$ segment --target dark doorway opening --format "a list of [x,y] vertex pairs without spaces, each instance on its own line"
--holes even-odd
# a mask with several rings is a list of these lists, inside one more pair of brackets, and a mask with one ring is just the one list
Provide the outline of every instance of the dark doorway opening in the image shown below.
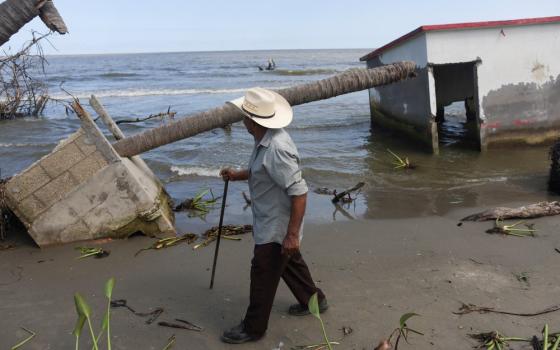
[[438,135],[439,143],[445,146],[455,146],[476,149],[480,149],[479,117],[479,111],[477,77],[477,61],[470,62],[431,65],[435,83],[436,101],[437,108],[436,121],[438,125]]

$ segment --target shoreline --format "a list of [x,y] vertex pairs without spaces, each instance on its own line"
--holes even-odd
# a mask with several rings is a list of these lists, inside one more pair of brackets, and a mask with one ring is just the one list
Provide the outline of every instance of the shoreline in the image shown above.
[[[411,345],[401,343],[402,349],[466,349],[476,345],[466,334],[497,330],[508,336],[529,337],[539,333],[546,322],[554,331],[560,324],[560,312],[534,317],[520,317],[492,314],[454,315],[463,302],[517,312],[535,312],[556,304],[560,279],[554,272],[560,264],[560,255],[553,249],[560,246],[560,238],[555,235],[559,225],[557,218],[551,217],[530,220],[538,231],[536,238],[490,235],[484,232],[493,222],[456,224],[460,218],[487,208],[470,208],[453,211],[445,215],[398,219],[364,219],[324,224],[306,224],[302,252],[317,283],[326,293],[331,308],[322,316],[331,340],[342,338],[341,327],[351,327],[353,332],[342,340],[339,349],[372,349],[396,327],[400,316],[408,311],[421,314],[409,321],[411,327],[426,335],[410,337]],[[17,248],[0,252],[0,313],[4,316],[0,322],[0,347],[12,346],[25,337],[20,325],[38,333],[25,349],[63,349],[74,347],[74,337],[70,334],[76,320],[73,298],[75,292],[81,292],[94,310],[95,324],[99,324],[104,303],[102,291],[105,281],[112,276],[117,280],[112,299],[127,299],[129,305],[142,313],[162,306],[165,311],[157,321],[172,321],[177,317],[204,327],[203,333],[145,324],[143,319],[122,308],[112,310],[113,348],[162,349],[173,333],[177,339],[175,348],[204,349],[229,349],[235,347],[220,343],[219,336],[223,330],[237,324],[242,317],[248,302],[249,273],[252,239],[245,235],[241,242],[224,241],[219,258],[214,290],[208,290],[214,245],[196,250],[184,244],[159,251],[147,251],[134,258],[134,252],[153,243],[151,238],[135,237],[122,241],[110,241],[98,245],[111,251],[111,255],[103,259],[75,259],[80,254],[73,248],[80,245],[99,246],[89,241],[40,250],[24,240]],[[322,340],[319,322],[311,317],[296,318],[287,314],[287,309],[294,299],[282,281],[278,291],[266,336],[261,341],[236,347],[244,349],[274,349],[282,341],[285,350],[297,345],[318,343]],[[520,274],[526,274],[529,283],[517,280]]]

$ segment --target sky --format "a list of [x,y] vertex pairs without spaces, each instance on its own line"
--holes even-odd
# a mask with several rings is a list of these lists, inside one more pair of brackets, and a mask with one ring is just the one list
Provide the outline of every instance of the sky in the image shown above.
[[[92,1],[70,0],[53,0],[69,28],[69,34],[62,36],[57,34],[50,40],[54,47],[44,45],[46,54],[93,54],[116,53],[285,49],[357,48],[374,49],[422,25],[553,16],[560,16],[560,0],[470,0],[466,1],[444,0],[425,0],[421,1],[405,0],[382,1],[366,0],[311,1],[303,0],[260,1],[252,0],[208,0],[204,1],[186,0],[96,0]],[[46,28],[38,18],[22,28],[2,49],[19,49],[31,36],[31,31],[47,32]]]

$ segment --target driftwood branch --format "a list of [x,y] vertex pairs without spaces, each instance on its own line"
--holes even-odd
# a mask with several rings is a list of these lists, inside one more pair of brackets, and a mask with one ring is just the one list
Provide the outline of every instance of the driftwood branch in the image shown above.
[[116,124],[129,123],[136,123],[158,118],[163,120],[163,118],[168,117],[173,120],[176,114],[176,112],[175,111],[171,111],[169,106],[168,111],[155,114],[150,114],[149,116],[141,118],[127,119],[123,119],[116,121]]
[[471,215],[460,220],[463,221],[479,221],[494,220],[499,218],[503,220],[516,218],[523,219],[547,216],[552,216],[560,214],[560,202],[556,201],[550,202],[541,202],[516,208],[499,207]]
[[452,312],[453,314],[458,315],[463,315],[468,314],[473,312],[484,313],[492,313],[508,315],[516,316],[529,317],[538,316],[558,311],[560,310],[560,305],[555,305],[547,308],[541,311],[530,313],[521,313],[505,311],[500,310],[496,310],[490,307],[480,307],[476,305],[472,304],[464,304],[464,302],[457,312]]
[[353,192],[357,191],[362,188],[365,184],[364,182],[360,182],[351,188],[337,194],[335,194],[333,199],[332,200],[333,203],[337,203],[344,197],[348,195]]

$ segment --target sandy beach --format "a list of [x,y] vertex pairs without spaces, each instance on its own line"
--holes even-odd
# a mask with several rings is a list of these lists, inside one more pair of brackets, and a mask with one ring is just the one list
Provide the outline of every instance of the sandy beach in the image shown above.
[[[492,314],[454,315],[463,302],[515,312],[536,312],[558,303],[560,277],[555,273],[560,264],[560,254],[553,249],[560,246],[557,217],[532,220],[538,230],[537,237],[523,238],[488,234],[484,231],[492,226],[492,222],[457,224],[460,218],[485,208],[458,209],[444,216],[382,220],[363,220],[307,225],[302,250],[318,284],[326,293],[331,307],[323,316],[331,341],[342,338],[342,327],[350,327],[354,331],[340,341],[339,349],[372,349],[397,326],[399,317],[406,312],[416,312],[422,316],[410,319],[410,326],[426,335],[410,337],[410,344],[401,344],[402,349],[467,349],[477,345],[466,334],[496,330],[508,336],[529,337],[539,333],[546,322],[554,329],[560,324],[560,312],[534,317],[522,317]],[[151,244],[152,238],[134,237],[128,240],[95,243],[112,252],[108,258],[76,260],[79,254],[74,248],[84,242],[39,250],[25,237],[12,236],[17,242],[16,248],[0,252],[0,349],[8,348],[27,336],[19,327],[31,329],[38,334],[24,349],[70,349],[75,345],[71,333],[76,319],[73,298],[75,292],[81,292],[94,308],[94,317],[99,324],[104,305],[103,284],[109,277],[116,277],[113,299],[126,299],[129,305],[141,313],[161,306],[165,311],[157,321],[172,321],[176,318],[185,319],[204,328],[201,333],[145,324],[145,320],[122,308],[112,309],[113,349],[162,349],[171,335],[176,335],[175,349],[273,349],[284,343],[283,349],[321,342],[321,330],[318,321],[312,317],[295,317],[287,315],[287,307],[295,301],[282,281],[278,291],[266,336],[258,342],[237,346],[224,345],[219,339],[222,330],[238,323],[247,307],[252,239],[247,235],[239,242],[225,240],[222,246],[214,290],[208,289],[214,245],[196,250],[185,244],[160,251],[147,251],[134,258],[136,251]],[[523,344],[513,344],[512,349],[521,349]]]

